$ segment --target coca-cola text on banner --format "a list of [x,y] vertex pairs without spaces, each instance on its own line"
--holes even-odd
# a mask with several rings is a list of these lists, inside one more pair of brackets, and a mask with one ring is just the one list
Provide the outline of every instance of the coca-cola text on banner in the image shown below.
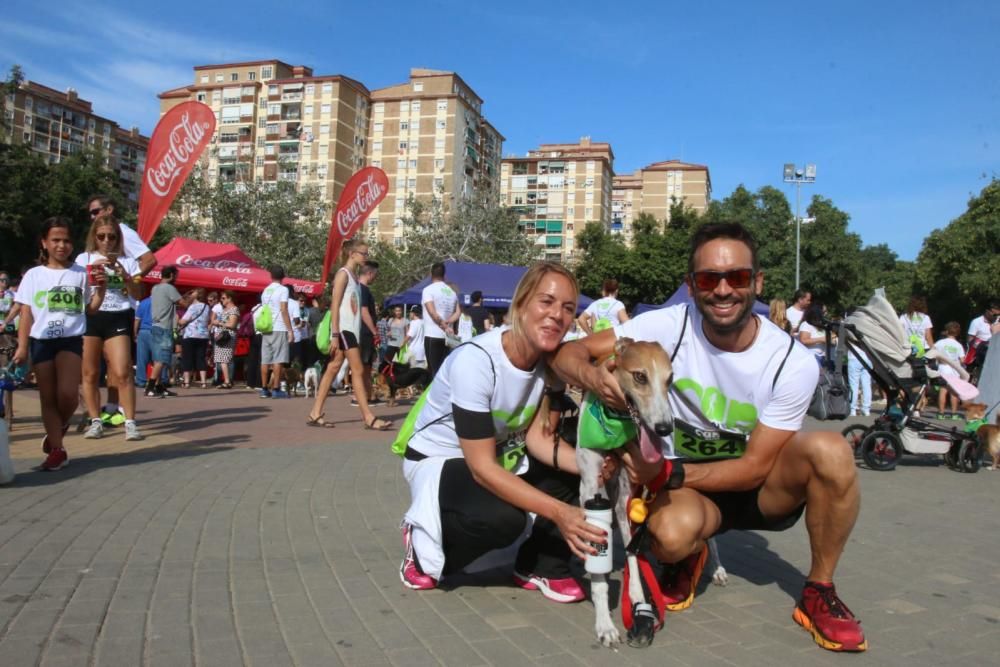
[[349,239],[356,233],[368,216],[385,197],[388,191],[388,178],[382,169],[375,167],[367,167],[353,174],[345,186],[333,215],[325,256],[321,282],[325,284],[344,240]]
[[181,187],[214,134],[216,123],[215,114],[209,106],[199,102],[189,101],[175,106],[163,116],[154,131],[148,146],[143,182],[139,200],[138,223],[138,234],[148,244]]

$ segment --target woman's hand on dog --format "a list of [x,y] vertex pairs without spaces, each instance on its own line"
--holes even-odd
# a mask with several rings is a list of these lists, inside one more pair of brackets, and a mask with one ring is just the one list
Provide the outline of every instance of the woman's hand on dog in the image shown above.
[[592,555],[598,552],[591,544],[607,544],[609,537],[602,529],[587,522],[583,509],[574,505],[564,504],[552,519],[556,524],[570,549],[578,558],[585,559],[587,555]]

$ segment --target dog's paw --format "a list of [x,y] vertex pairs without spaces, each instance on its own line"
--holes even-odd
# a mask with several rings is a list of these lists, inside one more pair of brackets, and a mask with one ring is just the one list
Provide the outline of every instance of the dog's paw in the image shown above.
[[599,641],[602,645],[609,648],[613,648],[620,644],[621,640],[618,630],[610,619],[603,620],[605,621],[598,620],[595,626],[596,634]]
[[633,604],[633,618],[632,627],[628,629],[627,638],[627,642],[630,647],[635,648],[646,648],[652,644],[656,630],[657,622],[657,618],[651,606],[646,603]]
[[726,586],[728,583],[728,575],[725,569],[722,565],[719,565],[715,571],[712,576],[712,581],[714,585],[721,586]]

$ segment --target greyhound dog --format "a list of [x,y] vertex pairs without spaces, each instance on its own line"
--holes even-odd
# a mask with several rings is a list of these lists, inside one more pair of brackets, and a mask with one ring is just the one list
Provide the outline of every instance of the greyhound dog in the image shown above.
[[[660,438],[670,434],[673,428],[673,415],[667,398],[673,374],[669,357],[663,348],[655,343],[634,341],[628,337],[616,341],[615,350],[617,365],[614,373],[626,398],[629,416],[636,427],[640,454],[647,462],[654,462],[662,458]],[[580,494],[581,505],[596,496],[601,486],[600,475],[606,452],[585,441],[594,433],[583,426],[585,420],[584,409],[592,409],[593,403],[586,399],[578,431],[576,456],[581,479]],[[591,573],[591,593],[595,608],[595,631],[602,645],[613,648],[621,639],[609,609],[607,575]],[[613,507],[614,522],[626,543],[631,535],[628,513],[630,483],[624,466],[619,466],[618,473],[604,484],[604,489]],[[629,569],[628,597],[633,607],[646,603],[637,556],[628,552],[626,565]],[[655,627],[652,615],[636,616],[628,637],[629,645],[641,647],[650,645]],[[727,575],[719,560],[717,546],[710,540],[710,568],[714,565],[713,581],[720,586],[726,583]]]

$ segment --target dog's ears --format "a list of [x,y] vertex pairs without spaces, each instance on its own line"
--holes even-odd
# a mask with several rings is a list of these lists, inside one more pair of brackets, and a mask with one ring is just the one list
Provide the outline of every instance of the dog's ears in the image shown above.
[[614,350],[616,357],[621,357],[624,353],[628,346],[636,342],[632,339],[627,337],[623,337],[616,340]]

